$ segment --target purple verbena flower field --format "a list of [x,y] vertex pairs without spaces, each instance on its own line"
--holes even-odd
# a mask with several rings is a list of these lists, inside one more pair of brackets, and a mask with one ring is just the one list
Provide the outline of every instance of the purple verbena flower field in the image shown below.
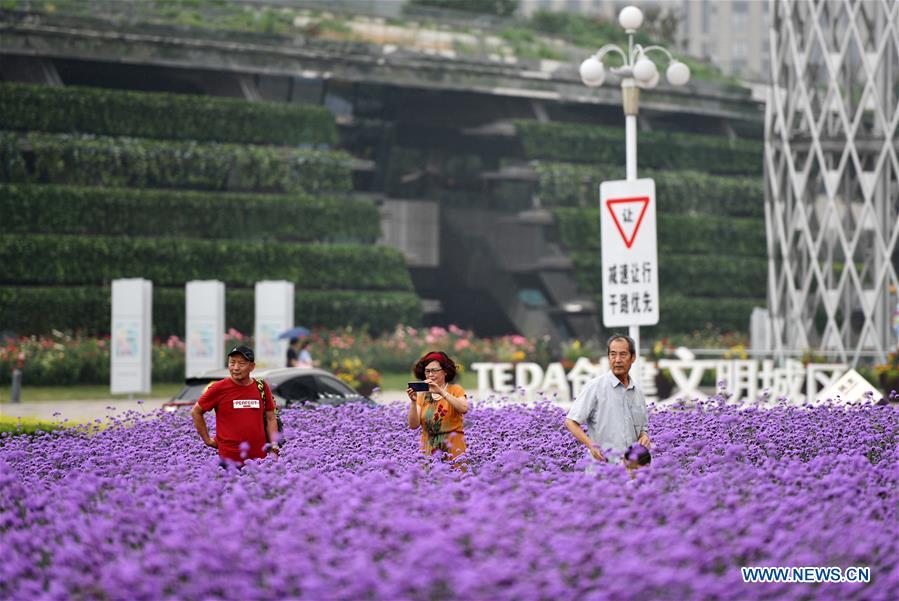
[[[287,444],[280,459],[252,462],[242,470],[219,468],[214,451],[201,445],[187,414],[125,415],[100,431],[68,430],[31,436],[6,434],[0,441],[0,598],[7,599],[522,599],[896,599],[899,582],[899,409],[883,406],[747,409],[711,402],[696,408],[651,413],[650,430],[654,443],[652,465],[629,475],[620,465],[601,465],[595,474],[585,474],[583,452],[563,427],[564,411],[547,403],[490,408],[476,405],[465,419],[470,462],[466,473],[422,458],[418,452],[418,433],[405,428],[405,406],[327,408],[283,411]],[[871,583],[743,584],[740,566],[870,566]]]

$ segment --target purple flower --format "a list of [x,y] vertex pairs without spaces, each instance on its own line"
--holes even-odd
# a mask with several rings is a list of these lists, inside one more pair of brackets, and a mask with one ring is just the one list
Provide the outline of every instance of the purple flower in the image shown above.
[[[887,405],[741,408],[714,398],[650,414],[651,466],[628,473],[619,463],[597,465],[564,427],[565,411],[545,400],[530,406],[481,401],[465,416],[465,470],[419,452],[420,432],[407,429],[407,404],[373,408],[354,405],[281,411],[288,440],[279,457],[221,469],[216,452],[200,444],[188,414],[127,412],[99,428],[69,428],[42,435],[0,435],[0,544],[6,552],[0,571],[0,598],[208,599],[283,598],[309,599],[550,598],[805,599],[890,598],[899,583],[894,565],[899,547],[899,409]],[[862,585],[748,585],[740,580],[740,566],[871,566],[872,582]],[[451,560],[453,570],[429,570],[422,557]]]

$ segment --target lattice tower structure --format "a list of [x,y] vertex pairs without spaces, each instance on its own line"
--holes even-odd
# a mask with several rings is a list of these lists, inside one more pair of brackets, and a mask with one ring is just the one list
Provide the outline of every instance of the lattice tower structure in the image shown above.
[[897,237],[899,230],[899,160],[897,156],[899,104],[899,0],[772,0],[771,81],[766,108],[765,201],[769,264],[768,303],[773,351],[782,359],[794,351],[815,350],[852,365],[871,358],[882,362],[898,342],[893,326],[897,311]]

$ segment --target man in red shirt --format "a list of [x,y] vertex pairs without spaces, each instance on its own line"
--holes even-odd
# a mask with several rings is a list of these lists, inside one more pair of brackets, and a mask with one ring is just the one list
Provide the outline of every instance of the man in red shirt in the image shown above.
[[[279,451],[277,446],[278,430],[272,394],[268,384],[264,383],[264,400],[256,382],[249,374],[255,369],[254,351],[247,346],[236,346],[228,355],[228,369],[231,376],[208,386],[191,411],[195,427],[206,445],[218,449],[220,458],[242,464],[245,459],[259,459],[267,457],[265,447],[267,439],[272,441],[271,450],[277,455]],[[216,438],[210,437],[203,414],[215,409],[216,427]],[[248,445],[242,453],[242,442]],[[263,427],[263,413],[265,418],[265,431]]]

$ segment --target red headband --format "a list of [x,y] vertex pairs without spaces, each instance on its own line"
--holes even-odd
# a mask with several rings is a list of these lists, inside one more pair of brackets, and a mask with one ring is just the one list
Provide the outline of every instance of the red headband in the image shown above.
[[441,353],[433,352],[425,356],[423,360],[428,361],[435,360],[442,363],[445,360],[443,355]]

